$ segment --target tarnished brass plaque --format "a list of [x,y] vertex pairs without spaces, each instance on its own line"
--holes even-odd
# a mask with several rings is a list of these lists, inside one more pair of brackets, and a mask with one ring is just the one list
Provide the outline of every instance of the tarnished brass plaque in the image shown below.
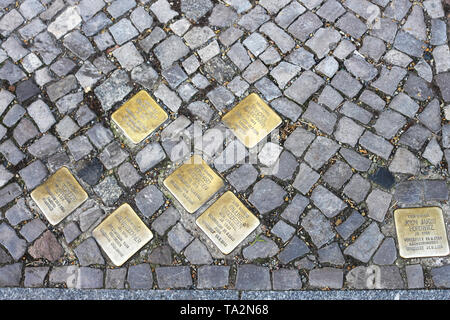
[[112,114],[112,119],[114,122],[132,142],[136,144],[140,142],[167,120],[168,115],[145,90],[141,90]]
[[281,124],[282,120],[257,94],[253,93],[245,98],[223,117],[222,120],[225,124],[246,147],[251,148],[256,145],[277,127]]
[[444,256],[449,255],[449,246],[443,216],[442,209],[438,207],[424,207],[422,208],[405,208],[395,210],[394,215],[395,222],[399,246],[400,256],[404,258],[431,257]]
[[42,184],[32,191],[31,196],[43,213],[46,218],[52,225],[56,225],[64,219],[78,207],[89,197],[71,173],[65,166],[59,169]]
[[194,155],[193,157],[177,169],[164,180],[164,185],[175,197],[189,213],[193,213],[205,203],[224,185],[223,181],[208,165],[199,155]]
[[195,222],[206,234],[220,250],[220,251],[226,255],[230,253],[252,232],[257,228],[260,222],[257,217],[253,215],[231,191],[228,191],[223,195],[202,214]]
[[111,260],[116,266],[120,266],[130,258],[140,249],[153,238],[153,234],[147,227],[130,206],[129,204],[125,203],[118,208],[110,215],[98,226],[93,230],[93,236]]

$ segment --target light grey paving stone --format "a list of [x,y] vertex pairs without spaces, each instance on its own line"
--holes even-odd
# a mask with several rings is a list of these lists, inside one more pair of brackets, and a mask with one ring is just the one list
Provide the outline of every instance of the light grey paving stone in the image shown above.
[[271,107],[277,111],[277,112],[293,121],[297,121],[301,114],[302,114],[303,110],[299,105],[288,99],[283,97],[281,97],[274,100],[270,103]]
[[389,104],[389,108],[391,108],[397,111],[410,118],[414,116],[419,108],[419,105],[407,95],[402,92],[401,92],[393,98],[391,103]]
[[274,290],[298,290],[302,288],[302,283],[301,278],[297,270],[293,269],[287,269],[283,268],[283,269],[274,270],[272,273],[272,281]]
[[376,132],[382,136],[387,139],[392,139],[402,127],[406,124],[406,120],[403,116],[398,113],[391,110],[387,110],[380,113],[380,114],[378,119],[373,127],[375,128]]
[[287,264],[296,259],[305,255],[310,252],[310,250],[304,241],[299,238],[295,235],[290,242],[284,247],[278,255],[278,258],[282,264]]
[[105,289],[124,289],[125,287],[125,279],[127,275],[127,269],[123,267],[124,268],[114,269],[106,269],[105,278]]
[[323,264],[326,263],[338,266],[343,266],[345,262],[345,260],[340,248],[337,242],[334,242],[318,250],[319,260],[319,262]]
[[46,177],[48,173],[47,169],[43,163],[39,160],[35,160],[19,171],[20,176],[24,182],[28,190],[32,190],[36,187],[41,184]]
[[275,164],[279,157],[283,149],[283,148],[276,143],[270,142],[266,142],[259,152],[258,155],[258,159],[259,161],[263,166],[270,167]]
[[409,1],[401,0],[393,0],[386,8],[384,14],[388,17],[396,20],[399,21],[403,19],[407,13],[411,6],[411,4]]
[[153,23],[153,19],[151,15],[142,7],[139,6],[135,9],[134,9],[130,15],[130,18],[135,27],[140,31],[138,32],[142,32],[151,27]]
[[344,254],[351,256],[356,259],[362,262],[367,263],[370,259],[378,247],[381,243],[384,237],[380,231],[378,225],[374,222],[372,222],[355,241],[344,250]]
[[421,57],[424,51],[425,44],[410,34],[402,30],[397,33],[394,44],[394,48],[411,56],[416,57]]
[[359,101],[363,102],[364,104],[368,106],[372,109],[378,111],[379,111],[383,110],[386,104],[383,99],[380,98],[377,94],[372,91],[365,89],[359,97]]
[[263,0],[259,2],[260,5],[266,9],[269,13],[269,14],[273,15],[275,14],[284,7],[291,1],[287,0],[283,0],[279,1],[269,0]]
[[252,8],[252,7],[251,3],[247,0],[225,0],[225,4],[226,3],[230,5],[240,14]]
[[372,86],[386,94],[391,95],[395,92],[400,81],[405,77],[407,72],[403,69],[395,66],[390,70],[384,67],[382,68],[380,77],[376,81],[372,83]]
[[307,164],[301,162],[299,170],[294,182],[292,183],[293,187],[305,195],[309,192],[316,182],[319,180],[320,176],[317,172],[310,168]]
[[423,4],[429,16],[434,19],[435,18],[441,18],[445,15],[443,7],[442,2],[435,0],[425,0]]
[[396,266],[381,266],[371,265],[367,267],[363,266],[357,267],[351,270],[346,276],[346,282],[349,288],[354,289],[400,289],[404,288],[404,283],[398,267]]
[[72,94],[68,94],[63,97],[56,102],[56,107],[57,105],[58,110],[61,114],[65,114],[70,113],[75,110],[78,106],[81,101],[82,103],[83,97],[83,93],[81,92],[77,92]]
[[99,50],[103,51],[115,45],[115,44],[114,40],[109,32],[105,31],[104,33],[100,33],[95,36],[94,37],[94,41]]
[[355,146],[363,132],[364,132],[364,128],[356,123],[351,119],[346,117],[342,117],[339,121],[335,130],[334,135],[337,141],[348,144],[353,147]]
[[404,85],[404,91],[411,97],[417,100],[422,101],[429,100],[433,98],[435,94],[431,88],[429,83],[417,76],[413,73],[409,73],[408,77]]
[[343,210],[348,206],[341,200],[331,192],[323,186],[319,185],[314,190],[311,195],[311,199],[314,204],[323,214],[329,218],[331,218],[339,214]]
[[447,43],[448,39],[446,29],[447,31],[447,27],[446,24],[443,20],[437,19],[432,19],[431,22],[431,37],[430,44],[433,45],[442,45],[446,43]]
[[425,201],[446,201],[448,198],[448,189],[445,181],[441,180],[424,180],[423,183],[424,187],[424,191]]
[[77,257],[81,266],[87,266],[97,264],[101,265],[105,263],[104,259],[101,254],[100,250],[94,238],[90,237],[79,244],[74,250]]
[[405,148],[397,148],[397,150],[391,163],[388,170],[394,173],[399,173],[415,175],[417,174],[420,168],[420,162],[418,158],[411,152]]
[[244,162],[245,159],[248,154],[247,150],[241,142],[237,140],[233,140],[233,141],[229,143],[221,154],[215,158],[214,163],[215,168],[220,172],[226,171],[236,165]]
[[391,49],[383,56],[383,60],[389,64],[390,64],[404,68],[406,68],[413,60],[406,54],[397,50],[393,49]]
[[343,8],[343,7],[338,1],[334,0],[327,0],[319,9],[316,13],[320,17],[325,19],[330,22],[334,22],[342,15],[347,11]]
[[173,266],[169,267],[158,267],[155,269],[158,286],[160,289],[164,289],[173,288],[171,289],[180,288],[189,288],[193,284],[191,274],[190,268],[187,266]]
[[[100,12],[87,21],[82,25],[82,30],[86,36],[92,36],[97,34],[98,32],[101,39],[103,34],[99,32],[105,28],[113,24],[113,22],[108,18],[104,12]],[[108,32],[104,32],[109,36],[110,36]]]
[[252,9],[242,16],[238,22],[239,25],[248,31],[253,32],[270,18],[265,9],[258,5],[259,6],[256,6]]
[[379,189],[374,189],[367,198],[366,203],[368,207],[368,216],[373,219],[377,221],[382,222],[383,221],[391,203],[392,197],[390,194]]
[[234,96],[229,90],[222,86],[219,86],[214,89],[209,92],[208,92],[207,96],[210,100],[213,105],[217,110],[222,111],[233,103],[235,99]]
[[329,111],[324,107],[318,104],[313,101],[310,101],[307,110],[303,113],[302,118],[314,124],[318,128],[322,131],[330,135],[333,133],[335,124],[337,120],[337,116],[333,113]]
[[357,39],[361,38],[363,34],[367,31],[367,26],[359,19],[353,14],[350,12],[348,12],[342,16],[336,23],[335,26],[340,29],[346,33],[350,34],[353,37]]
[[24,57],[29,53],[28,49],[24,48],[20,40],[14,36],[10,36],[2,43],[1,47],[5,50],[7,54],[13,61],[14,62],[16,62]]
[[101,84],[94,89],[94,92],[102,104],[102,108],[106,111],[112,108],[115,103],[122,100],[132,89],[127,72],[121,69],[113,72],[108,79],[107,79]]
[[195,55],[191,55],[182,62],[182,65],[185,71],[190,75],[197,71],[200,66],[200,63]]
[[157,18],[161,23],[165,24],[174,18],[178,16],[178,12],[175,11],[171,9],[170,3],[166,0],[159,0],[155,2],[150,6],[150,10],[155,14]]
[[19,287],[22,276],[23,263],[16,263],[14,264],[8,264],[1,267],[0,268],[0,286],[3,287]]
[[272,46],[270,46],[267,50],[258,57],[267,65],[273,65],[277,63],[281,60],[281,57],[277,50]]
[[368,124],[372,118],[373,114],[361,107],[356,104],[349,101],[346,101],[342,106],[339,111],[348,117],[358,121],[364,124]]
[[24,225],[22,227],[20,231],[21,236],[26,239],[26,241],[30,243],[32,242],[40,236],[47,228],[46,226],[40,219],[36,218],[28,222]]
[[98,289],[103,288],[104,277],[103,270],[99,269],[87,267],[80,267],[78,270],[76,288],[79,289]]
[[191,26],[191,24],[188,19],[184,18],[181,18],[170,25],[170,29],[177,35],[182,37]]
[[181,3],[181,11],[185,14],[187,18],[192,19],[195,21],[197,21],[208,13],[213,7],[213,3],[209,0],[182,0]]
[[5,157],[7,161],[14,165],[18,164],[21,161],[25,158],[25,156],[15,144],[10,140],[7,140],[1,144],[0,147],[0,153]]
[[413,265],[409,265],[405,266],[405,269],[407,277],[407,283],[408,289],[417,289],[424,288],[424,276],[422,266],[419,264],[415,264]]
[[284,61],[282,61],[275,68],[274,67],[270,73],[270,74],[276,81],[280,88],[284,88],[301,70],[301,67],[295,65]]
[[128,162],[123,162],[119,167],[117,171],[118,176],[121,183],[127,187],[130,188],[135,185],[138,181],[140,181],[141,177],[137,171],[132,164]]
[[353,54],[352,56],[344,61],[344,64],[347,70],[353,75],[359,79],[365,81],[369,81],[375,78],[378,74],[377,69],[369,63],[361,56],[357,54]]
[[28,40],[35,37],[37,35],[46,29],[47,27],[42,21],[41,19],[37,18],[35,18],[19,29],[18,28],[18,32],[23,39]]
[[247,53],[247,52],[244,47],[240,42],[236,42],[230,49],[227,53],[227,55],[230,59],[240,70],[244,70],[251,62],[251,60]]
[[11,183],[3,187],[0,191],[0,207],[4,206],[22,194],[22,190],[17,183]]
[[[0,90],[0,114],[1,114],[8,108],[9,104],[13,101],[15,97],[14,94],[13,94],[8,91],[4,89]],[[3,121],[4,123],[4,120]]]
[[271,284],[269,268],[250,264],[238,266],[236,280],[235,289],[240,290],[269,290],[272,288]]
[[27,206],[24,199],[20,198],[12,207],[5,211],[4,215],[5,217],[8,221],[11,226],[16,226],[20,223],[27,220],[29,220],[34,217],[33,216]]
[[423,112],[422,111],[418,117],[421,122],[429,129],[435,133],[437,133],[441,130],[441,126],[440,107],[439,102],[437,99],[433,99],[425,108]]
[[255,182],[258,176],[258,172],[253,165],[249,164],[243,164],[238,168],[234,170],[225,177],[233,187],[239,192],[245,191],[247,188]]
[[7,36],[17,28],[21,25],[23,24],[24,20],[22,16],[19,12],[19,11],[14,8],[8,12],[4,15],[2,17],[0,20],[0,30],[1,34],[5,37]]
[[171,90],[163,83],[161,83],[158,87],[156,91],[154,93],[155,97],[162,100],[162,101],[168,108],[174,112],[177,112],[180,107],[182,102],[180,98],[176,95],[176,93]]
[[49,277],[49,283],[53,285],[58,284],[65,284],[69,288],[75,288],[77,284],[78,272],[80,267],[78,266],[62,266],[58,267],[53,267],[50,272]]
[[342,269],[333,268],[327,267],[323,267],[325,268],[315,269],[311,270],[309,274],[309,285],[312,287],[320,288],[341,289],[343,286],[344,278]]
[[153,277],[151,268],[150,264],[144,263],[128,267],[127,278],[127,282],[130,289],[152,289],[153,285]]
[[200,120],[204,121],[205,123],[209,123],[214,115],[214,111],[207,103],[200,101],[196,101],[191,103],[187,106],[187,108],[191,113],[192,114]]
[[268,22],[261,26],[259,30],[273,41],[276,42],[275,43],[282,53],[286,53],[290,51],[290,50],[294,48],[295,44],[294,40],[282,29],[272,22]]
[[298,16],[306,11],[306,9],[298,2],[291,2],[291,3],[280,10],[275,19],[276,24],[280,26],[282,28],[287,28]]
[[126,18],[123,18],[117,22],[109,28],[109,30],[117,44],[121,45],[125,43],[133,38],[137,37],[139,34],[138,30],[132,25],[131,21]]
[[63,40],[63,45],[67,48],[77,56],[81,59],[84,60],[88,59],[93,53],[94,55],[95,50],[91,44],[87,37],[86,37],[76,30],[65,36]]
[[154,264],[163,265],[171,265],[173,260],[172,256],[172,252],[169,246],[167,245],[163,245],[161,246],[156,248],[149,254],[148,259],[149,262]]
[[184,254],[186,258],[191,264],[198,265],[212,264],[213,260],[205,244],[203,244],[200,240],[196,238],[185,248],[184,253]]
[[72,70],[76,67],[76,65],[74,61],[66,57],[62,57],[56,61],[50,66],[50,70],[60,77],[62,77],[66,75]]
[[111,206],[118,201],[120,197],[123,193],[123,191],[118,184],[114,176],[110,175],[105,178],[96,185],[93,189],[94,191],[101,199],[107,206]]
[[423,184],[419,181],[405,181],[396,185],[394,196],[394,198],[398,203],[405,204],[414,204],[419,203],[423,201]]
[[136,160],[139,166],[141,172],[145,172],[149,170],[166,158],[166,154],[159,143],[151,143],[142,149],[136,156]]
[[234,22],[238,19],[238,16],[236,12],[230,7],[226,6],[222,4],[217,4],[213,9],[208,19],[210,25],[223,28],[224,27],[228,27],[232,26]]
[[174,64],[169,68],[165,70],[162,72],[162,76],[166,79],[169,85],[173,90],[177,87],[184,81],[188,78],[187,75],[180,66],[179,64]]
[[[22,118],[13,131],[13,137],[17,143],[20,147],[24,145],[27,142],[35,137],[39,134],[39,132],[35,126],[30,120],[26,118]],[[13,152],[14,147],[8,145],[8,149]]]
[[262,235],[257,238],[256,242],[253,242],[248,246],[244,248],[242,252],[245,259],[251,260],[258,259],[263,259],[275,256],[278,253],[279,249],[274,241]]
[[328,56],[319,63],[316,68],[316,71],[323,75],[324,75],[329,78],[332,78],[339,68],[339,64],[336,59],[331,56]]
[[352,171],[350,167],[344,162],[338,160],[327,170],[323,176],[325,182],[329,184],[332,187],[337,190],[339,189],[349,180],[352,175]]
[[420,150],[428,138],[431,134],[431,132],[420,124],[416,124],[412,126],[403,133],[399,141],[399,143],[410,147],[416,150]]
[[360,138],[359,143],[364,148],[386,160],[388,159],[393,149],[392,144],[380,137],[374,134],[369,131],[365,131],[362,137]]
[[6,80],[8,81],[10,85],[12,85],[21,80],[25,78],[25,73],[18,66],[14,64],[9,60],[7,60],[0,69],[0,79]]
[[292,179],[295,172],[296,172],[298,165],[297,159],[288,151],[283,151],[280,156],[280,157],[277,161],[272,167],[269,172],[279,179],[286,181]]
[[288,241],[292,236],[295,232],[295,228],[294,228],[282,220],[279,220],[273,227],[271,230],[271,233],[278,237],[284,242]]
[[370,182],[363,178],[358,174],[355,174],[343,190],[344,194],[353,200],[358,203],[362,202],[366,197],[368,193],[370,190]]
[[377,62],[378,62],[386,50],[386,47],[384,41],[375,37],[369,36],[365,36],[363,41],[363,45],[360,50],[359,50],[361,54],[372,59]]
[[80,15],[84,21],[86,21],[90,19],[106,5],[104,1],[102,0],[97,0],[91,1],[87,0],[83,0],[79,3],[78,7],[80,14]]
[[437,166],[440,162],[442,159],[444,154],[440,146],[435,137],[428,143],[428,144],[423,153],[422,156],[426,159],[433,165]]
[[355,210],[353,210],[350,216],[342,223],[340,225],[336,226],[336,230],[343,239],[346,240],[361,226],[362,226],[365,221],[365,219],[360,213]]
[[328,85],[326,86],[325,86],[320,95],[318,99],[318,103],[326,106],[331,110],[335,110],[341,103],[344,100],[342,96],[332,87]]
[[265,65],[260,61],[262,60],[257,59],[248,66],[242,74],[242,76],[247,82],[251,84],[255,82],[265,76],[269,71]]
[[361,83],[356,79],[352,77],[349,73],[343,70],[339,70],[333,78],[331,84],[334,88],[341,92],[346,96],[349,98],[353,98],[354,97],[358,94],[362,87]]
[[316,56],[321,59],[327,55],[332,49],[336,47],[340,40],[341,36],[338,31],[332,28],[321,28],[317,30],[312,38],[306,42],[306,45],[315,52]]
[[272,180],[267,178],[264,178],[255,184],[252,194],[250,195],[248,199],[256,208],[261,214],[265,214],[275,209],[283,204],[286,193],[283,188],[276,183]]
[[188,233],[181,223],[178,223],[169,231],[168,236],[168,242],[171,247],[178,253],[179,253],[185,248],[193,241],[194,237]]
[[15,261],[17,261],[24,255],[27,248],[26,241],[18,236],[17,235],[12,227],[10,227],[6,222],[0,223],[0,243],[8,252]]
[[229,284],[229,278],[230,266],[218,266],[212,265],[214,266],[203,266],[198,269],[198,273],[197,288],[202,289],[223,288]]
[[93,145],[98,149],[100,149],[107,145],[108,143],[112,141],[113,137],[113,135],[110,129],[104,127],[100,124],[95,124],[94,126],[89,129],[86,133]]
[[353,43],[346,39],[345,39],[341,41],[337,47],[333,52],[333,55],[340,60],[343,60],[349,56],[356,48]]
[[70,222],[69,224],[64,227],[63,232],[65,239],[68,244],[72,243],[78,236],[82,233],[76,222]]
[[314,54],[301,47],[299,48],[294,50],[288,55],[287,60],[287,61],[299,66],[307,70],[311,69],[316,63],[315,59],[314,58]]
[[165,202],[164,197],[161,191],[154,185],[149,185],[136,194],[135,201],[137,206],[140,211],[145,217],[149,217],[153,215]]
[[104,217],[104,211],[97,207],[93,207],[81,213],[79,217],[81,231],[85,232],[86,231],[93,226],[99,224]]
[[67,142],[67,146],[75,161],[77,161],[83,158],[89,154],[93,149],[91,144],[86,136],[77,136]]
[[38,126],[40,131],[43,133],[50,129],[51,127],[56,121],[50,109],[47,104],[43,101],[39,99],[31,104],[27,109],[28,114],[31,116]]
[[174,225],[180,219],[180,215],[178,211],[174,207],[170,207],[164,211],[161,215],[156,218],[152,224],[152,228],[161,236],[163,236],[168,229]]
[[226,46],[230,46],[243,35],[243,31],[239,29],[232,26],[224,31],[220,33],[220,34],[218,38],[221,43]]
[[157,72],[149,65],[145,63],[141,64],[141,65],[134,67],[131,73],[131,79],[144,87],[149,90],[153,90],[155,85],[157,82],[159,76]]
[[58,16],[53,22],[48,25],[48,31],[52,33],[58,40],[67,33],[72,30],[79,25],[82,21],[81,17],[80,17],[78,8],[74,6],[70,6]]
[[424,13],[422,7],[417,5],[413,5],[412,10],[402,28],[402,29],[411,34],[416,38],[423,41],[427,40],[426,33],[427,33],[426,28],[424,17]]
[[215,39],[206,46],[201,49],[200,48],[197,52],[202,62],[205,63],[220,53],[220,47],[217,41]]
[[449,102],[450,100],[450,91],[447,85],[450,80],[450,72],[445,72],[447,73],[442,73],[437,75],[435,78],[436,83],[440,90],[442,97],[445,102]]
[[311,145],[304,158],[307,163],[314,169],[319,169],[338,151],[339,147],[337,143],[330,139],[323,136],[318,136]]
[[388,237],[384,239],[384,240],[375,254],[374,253],[373,259],[373,263],[377,265],[390,265],[394,263],[397,258],[397,249],[395,245],[395,241],[393,237]]
[[282,94],[278,87],[270,80],[266,77],[264,77],[255,83],[255,87],[259,90],[267,101],[270,101],[281,96]]
[[[140,46],[144,51],[144,52],[149,53],[152,48],[166,38],[167,36],[164,30],[159,27],[154,27],[156,28],[153,28],[149,35],[143,39],[138,41],[138,42]],[[181,42],[184,46],[184,42],[181,41],[180,44]],[[177,39],[182,39],[178,37]]]
[[310,34],[315,32],[319,28],[323,25],[323,24],[319,17],[315,14],[309,11],[303,14],[298,18],[289,26],[288,31],[291,34],[297,39],[304,42],[309,38]]
[[45,278],[49,271],[50,267],[26,267],[24,271],[24,287],[30,288],[34,288],[43,287]]
[[14,174],[13,174],[2,165],[0,167],[0,187],[2,187],[11,180],[14,176]]
[[312,241],[317,248],[319,248],[331,241],[335,236],[335,234],[328,219],[318,210],[312,208],[302,220],[301,225],[311,238]]

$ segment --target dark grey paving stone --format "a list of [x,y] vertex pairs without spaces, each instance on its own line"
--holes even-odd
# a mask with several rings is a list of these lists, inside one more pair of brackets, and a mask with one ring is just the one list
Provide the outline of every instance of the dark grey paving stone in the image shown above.
[[105,276],[105,289],[124,289],[125,287],[125,281],[127,274],[127,269],[123,267],[124,268],[114,269],[106,269]]
[[432,278],[434,283],[437,288],[449,288],[450,286],[450,267],[449,265],[445,265],[445,266],[434,268],[431,271]]
[[448,187],[445,180],[425,180],[423,181],[424,193],[424,197],[425,201],[447,201],[449,197]]
[[322,213],[318,210],[312,208],[302,220],[301,225],[311,238],[312,242],[319,248],[334,239],[335,235],[330,223]]
[[341,250],[337,242],[334,242],[318,250],[319,260],[319,262],[323,264],[326,263],[338,266],[343,266],[345,262],[345,260]]
[[344,254],[351,256],[356,259],[362,262],[367,263],[375,252],[378,247],[381,243],[384,237],[380,231],[378,225],[374,222],[370,224],[356,240],[355,242],[350,245],[344,250]]
[[350,179],[352,175],[352,171],[349,165],[344,162],[338,160],[327,170],[323,176],[324,181],[332,187],[337,190],[338,190]]
[[50,268],[48,267],[26,267],[24,273],[24,281],[23,283],[24,287],[33,288],[43,287],[45,278]]
[[390,237],[384,239],[384,240],[375,254],[374,253],[373,259],[373,263],[377,265],[390,265],[394,263],[397,258],[397,249],[396,247],[394,238]]
[[250,264],[245,265],[238,266],[237,272],[235,288],[238,290],[268,290],[272,289],[270,277],[270,272],[268,268]]
[[344,278],[342,269],[333,268],[327,267],[323,267],[325,268],[315,269],[311,270],[309,274],[309,284],[311,287],[320,288],[341,289],[343,286]]
[[14,264],[10,264],[0,267],[0,287],[19,287],[22,276],[22,270],[23,266],[22,263],[16,263]]
[[81,179],[87,183],[92,186],[96,185],[99,181],[104,172],[104,168],[101,162],[98,158],[93,158],[93,159],[85,163],[81,169],[77,172],[77,174]]
[[155,269],[158,286],[161,289],[189,288],[193,283],[190,268],[186,266],[175,266],[173,267],[158,267]]
[[140,211],[144,216],[149,217],[153,215],[165,202],[164,197],[161,191],[154,185],[150,185],[138,192],[135,198],[136,205]]
[[301,117],[317,126],[320,130],[330,135],[333,133],[334,127],[337,120],[337,116],[332,112],[330,112],[325,108],[318,104],[313,101],[310,101],[307,109]]
[[28,190],[32,190],[43,182],[46,177],[47,177],[48,173],[46,166],[39,160],[36,160],[24,168],[19,170],[19,174],[25,183]]
[[223,288],[229,284],[229,276],[230,266],[203,266],[198,269],[198,274],[197,287],[200,289],[204,289]]
[[295,235],[290,242],[281,251],[278,255],[278,258],[282,264],[287,264],[296,259],[305,255],[310,252],[310,250],[304,241],[299,238]]
[[13,228],[9,226],[6,222],[0,223],[0,243],[8,252],[12,256],[15,261],[18,261],[24,254],[26,250],[26,241],[20,238],[15,232]]
[[384,167],[378,167],[376,171],[373,174],[369,175],[369,179],[371,180],[380,186],[388,190],[392,188],[396,182],[394,175],[386,168]]
[[317,136],[313,143],[311,145],[304,157],[305,161],[314,169],[318,170],[320,168],[338,151],[340,147],[337,143],[330,139],[324,136]]
[[256,241],[252,243],[248,246],[244,248],[242,252],[245,259],[251,260],[258,259],[263,259],[275,256],[278,253],[279,249],[274,241],[262,235],[261,234]]
[[184,254],[186,258],[191,264],[200,265],[210,264],[214,261],[213,260],[205,244],[203,243],[198,239],[194,239],[184,250]]
[[172,251],[168,245],[163,245],[161,246],[156,248],[152,250],[148,257],[148,261],[151,263],[159,265],[171,265],[173,261],[172,255]]
[[405,266],[405,270],[407,278],[407,283],[408,289],[417,289],[424,288],[424,276],[422,266],[419,264],[415,264],[413,265],[409,265]]
[[26,241],[30,243],[34,241],[36,239],[46,230],[47,230],[47,226],[38,218],[37,218],[28,222],[23,226],[22,227],[20,231],[21,236],[26,239]]
[[153,277],[152,272],[150,264],[145,263],[144,263],[128,267],[127,281],[130,289],[152,289],[153,285]]
[[92,237],[85,240],[74,249],[74,251],[78,259],[81,266],[86,266],[98,264],[103,265],[105,262],[103,258],[99,248],[95,240]]
[[82,233],[79,227],[76,222],[70,222],[69,224],[64,227],[63,232],[66,242],[69,244],[75,240]]
[[169,231],[168,236],[168,242],[171,247],[178,253],[179,253],[191,243],[194,239],[194,237],[188,232],[186,230],[181,223],[178,223]]
[[255,184],[252,194],[249,196],[249,200],[256,208],[261,214],[265,214],[275,209],[283,204],[286,193],[283,188],[273,181],[267,178],[264,178]]
[[302,288],[302,283],[301,278],[297,270],[293,269],[287,269],[283,268],[283,269],[274,270],[272,273],[272,281],[274,290],[298,290]]
[[83,289],[98,289],[103,288],[104,276],[103,272],[101,269],[97,269],[88,267],[80,267],[78,271],[78,274],[76,288]]
[[346,275],[346,282],[349,288],[354,289],[401,289],[405,287],[399,268],[395,266],[378,266],[372,265],[368,267],[360,266],[353,269]]
[[295,225],[299,222],[299,218],[300,216],[303,212],[310,202],[309,199],[301,195],[297,194],[296,194],[289,205],[286,208],[283,212],[282,211],[281,217],[289,222],[294,225]]

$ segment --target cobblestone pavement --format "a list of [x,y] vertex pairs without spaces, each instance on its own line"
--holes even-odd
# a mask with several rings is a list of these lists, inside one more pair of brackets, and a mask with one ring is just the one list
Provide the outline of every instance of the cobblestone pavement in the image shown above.
[[[285,290],[298,289],[406,289],[450,287],[450,257],[404,259],[400,257],[392,210],[403,207],[441,206],[448,231],[449,222],[448,163],[450,156],[450,57],[448,42],[449,1],[368,0],[183,0],[179,1],[155,0],[0,0],[0,78],[3,84],[0,93],[0,287],[58,287],[81,288]],[[231,254],[223,255],[195,223],[195,219],[228,189],[262,222]],[[201,136],[203,157],[223,179],[226,185],[195,213],[188,213],[164,186],[162,181],[189,156],[195,137]],[[223,115],[252,92],[258,94],[283,118],[274,141],[264,142],[227,162],[221,161],[240,144],[221,121]],[[115,267],[92,235],[93,229],[124,202],[130,204],[155,237],[121,267]],[[56,226],[50,224],[29,194],[62,166],[69,168],[88,195],[88,200]],[[138,145],[129,144],[111,120],[111,113],[144,88],[170,116],[158,130]],[[253,153],[258,162],[247,163]]]

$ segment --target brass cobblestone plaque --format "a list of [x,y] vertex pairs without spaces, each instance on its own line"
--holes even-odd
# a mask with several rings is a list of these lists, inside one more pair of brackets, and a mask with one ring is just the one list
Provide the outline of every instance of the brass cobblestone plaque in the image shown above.
[[112,114],[112,119],[114,122],[132,142],[136,144],[141,142],[143,140],[167,120],[168,115],[145,90],[141,90]]
[[65,166],[59,169],[41,185],[32,191],[31,196],[43,213],[46,218],[52,225],[56,225],[64,219],[78,207],[89,197],[71,173]]
[[193,157],[177,169],[164,180],[164,185],[175,197],[189,213],[193,213],[205,203],[224,185],[223,181],[208,165],[199,155],[194,155]]
[[449,255],[449,245],[441,207],[424,207],[422,208],[405,208],[395,210],[394,215],[395,222],[399,246],[400,256],[404,258],[431,257],[444,256]]
[[253,93],[245,98],[226,114],[223,116],[222,120],[225,124],[247,148],[252,148],[255,146],[271,132],[281,124],[282,120],[257,94]]
[[257,217],[253,215],[231,191],[228,191],[223,195],[213,204],[196,220],[196,224],[200,227],[219,249],[222,253],[226,255],[230,253],[252,232],[256,229],[260,222]]
[[107,255],[116,266],[121,266],[147,243],[153,238],[153,234],[142,221],[128,203],[125,203],[118,208],[99,225],[93,232],[93,236]]

